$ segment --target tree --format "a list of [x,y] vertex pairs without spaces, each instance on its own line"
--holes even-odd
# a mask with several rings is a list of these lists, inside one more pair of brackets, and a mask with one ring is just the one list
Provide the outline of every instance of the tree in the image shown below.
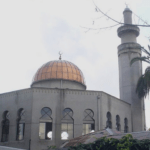
[[[83,27],[83,26],[81,27],[85,29],[85,33],[86,32],[93,30],[99,31],[105,29],[110,29],[118,26],[121,25],[137,26],[140,27],[148,27],[149,29],[150,25],[147,23],[148,22],[144,20],[136,14],[132,12],[137,19],[138,24],[127,24],[115,19],[116,18],[112,18],[109,14],[108,16],[108,12],[101,11],[103,10],[95,4],[94,0],[92,0],[94,5],[95,9],[96,12],[101,14],[101,16],[97,18],[95,18],[92,22],[92,27]],[[106,18],[106,19],[111,21],[113,24],[109,26],[99,27],[94,28],[93,24],[94,25],[97,19],[98,20],[102,18]],[[128,8],[127,4],[126,7]],[[140,23],[141,21],[141,25]]]
[[148,139],[147,139],[140,140],[133,138],[131,134],[127,134],[120,139],[111,138],[110,136],[106,137],[103,137],[91,143],[85,144],[81,144],[81,143],[76,146],[72,146],[67,149],[70,150],[149,150],[150,148],[150,140]]
[[[137,93],[139,98],[144,98],[149,94],[150,88],[150,66],[146,68],[145,72],[139,79],[137,83],[136,89],[136,93]],[[148,48],[149,50],[147,50],[142,47],[141,46],[141,50],[145,53],[146,53],[147,56],[137,57],[133,58],[130,63],[131,66],[134,62],[138,61],[142,61],[146,62],[150,64],[150,46],[148,44]]]

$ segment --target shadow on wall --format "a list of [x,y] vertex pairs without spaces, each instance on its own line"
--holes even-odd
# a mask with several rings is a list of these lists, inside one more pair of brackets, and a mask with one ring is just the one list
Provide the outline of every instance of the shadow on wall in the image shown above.
[[25,150],[27,149],[22,149],[14,148],[10,147],[0,146],[0,150]]
[[[0,146],[0,150],[28,150],[26,149],[22,149],[14,148],[10,147]],[[68,148],[60,148],[58,149],[54,149],[57,150],[68,150]],[[44,149],[47,150],[49,149]]]

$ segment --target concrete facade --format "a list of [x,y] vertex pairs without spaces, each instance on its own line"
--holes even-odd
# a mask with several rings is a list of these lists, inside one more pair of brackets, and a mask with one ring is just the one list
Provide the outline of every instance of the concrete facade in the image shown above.
[[[131,126],[131,105],[112,96],[103,92],[97,91],[74,90],[64,89],[35,88],[28,89],[12,92],[5,94],[1,94],[0,97],[1,106],[4,105],[0,110],[1,115],[7,109],[10,113],[9,119],[10,121],[10,127],[9,142],[1,142],[0,145],[28,149],[29,147],[29,142],[31,138],[31,149],[42,150],[40,149],[45,149],[50,145],[62,144],[65,141],[60,139],[61,125],[61,120],[62,116],[59,116],[59,108],[62,115],[62,110],[66,108],[70,108],[73,110],[74,128],[74,137],[82,136],[83,117],[84,119],[83,113],[85,109],[91,109],[94,113],[95,127],[95,131],[97,131],[105,128],[106,126],[107,117],[106,116],[107,112],[110,112],[112,116],[112,128],[116,130],[116,115],[120,116],[121,131],[124,132],[124,118],[127,118],[129,123],[128,125],[130,133],[132,131]],[[52,131],[52,140],[39,140],[39,121],[41,114],[41,109],[44,107],[49,107],[52,111],[53,128]],[[20,141],[16,141],[16,131],[17,127],[16,124],[17,116],[17,112],[20,108],[24,108],[25,112],[25,131],[24,140]],[[60,130],[59,135],[56,131]],[[2,116],[0,119],[2,122]],[[1,139],[1,137],[1,130],[0,135]],[[61,106],[60,104],[61,101]]]
[[14,148],[2,146],[0,146],[0,150],[26,150],[24,149],[19,149],[21,148],[17,149],[19,148]]
[[32,84],[31,87],[47,88],[62,89],[73,89],[86,90],[86,86],[81,83],[73,81],[62,80],[58,79],[57,80],[55,79],[51,80],[49,80],[37,82]]

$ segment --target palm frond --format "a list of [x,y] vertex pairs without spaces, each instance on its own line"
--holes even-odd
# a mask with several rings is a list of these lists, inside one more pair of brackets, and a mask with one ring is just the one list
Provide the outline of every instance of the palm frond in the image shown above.
[[149,56],[150,56],[150,46],[148,44],[149,51],[147,50],[143,47],[141,47],[141,50]]
[[[139,98],[143,98],[147,96],[149,94],[150,88],[150,67],[146,67],[148,68],[146,69],[144,74],[140,77],[137,83],[136,89],[136,93],[137,93]],[[130,67],[134,62],[138,61],[142,61],[146,62],[150,64],[150,47],[148,44],[148,50],[147,50],[143,47],[141,47],[141,51],[142,51],[148,55],[146,56],[140,57],[136,57],[131,60],[130,63]]]
[[139,98],[145,97],[145,88],[146,88],[144,80],[144,76],[143,75],[139,78],[136,89],[136,93],[137,93]]
[[150,61],[147,57],[143,56],[144,57],[137,57],[133,58],[130,62],[130,66],[135,62],[141,60],[139,61],[143,61],[149,63],[150,63]]
[[144,77],[145,79],[146,84],[147,83],[148,88],[150,88],[150,67],[147,67],[145,71]]
[[150,88],[150,67],[147,67],[144,74],[139,78],[136,89],[136,93],[137,93],[139,98],[145,98],[143,97],[147,98],[145,97],[149,94]]
[[149,52],[150,50],[150,46],[148,44]]

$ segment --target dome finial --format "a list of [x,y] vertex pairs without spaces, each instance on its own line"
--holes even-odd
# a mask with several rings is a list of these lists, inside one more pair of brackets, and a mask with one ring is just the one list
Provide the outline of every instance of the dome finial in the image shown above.
[[60,50],[59,52],[59,56],[60,54],[59,59],[60,61],[61,59],[61,55],[64,53],[60,53]]
[[129,7],[129,4],[125,3],[126,7],[124,10],[125,11],[123,12],[128,11],[132,12]]
[[127,3],[125,3],[127,9],[128,8],[129,8]]

